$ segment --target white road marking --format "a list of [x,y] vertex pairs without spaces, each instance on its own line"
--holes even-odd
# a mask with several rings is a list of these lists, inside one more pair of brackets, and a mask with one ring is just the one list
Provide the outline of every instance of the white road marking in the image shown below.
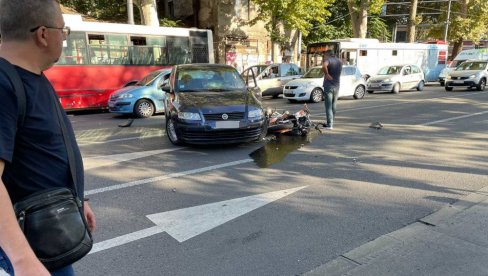
[[[341,113],[347,111],[352,111],[369,109],[378,108],[389,106],[394,106],[399,105],[410,104],[418,102],[430,101],[433,100],[451,98],[469,96],[488,93],[488,92],[471,92],[473,93],[460,94],[455,97],[451,96],[446,96],[427,99],[410,100],[406,102],[395,103],[380,105],[362,107],[354,108],[339,109],[338,108],[337,113]],[[325,115],[325,113],[317,113],[313,115],[312,116],[312,117]]]
[[488,111],[483,111],[485,112],[480,112],[454,117],[449,118],[435,121],[429,122],[420,125],[425,126],[436,124],[450,121],[455,120],[466,118],[470,117],[475,116],[486,114],[488,113]]
[[303,186],[295,188],[234,199],[192,207],[149,215],[147,216],[156,226],[148,228],[104,241],[95,243],[89,254],[91,254],[122,245],[147,237],[160,233],[166,232],[181,243],[196,236],[201,234],[263,206],[303,189],[308,186]]
[[131,187],[168,179],[175,178],[183,176],[190,175],[212,170],[233,166],[251,162],[253,162],[253,159],[244,159],[236,161],[220,164],[207,167],[175,173],[171,173],[171,174],[154,177],[146,179],[138,180],[126,183],[120,184],[115,185],[102,188],[85,191],[85,195],[90,195],[110,191]]
[[182,149],[183,148],[170,148],[172,149],[155,150],[130,153],[119,154],[93,157],[83,158],[84,168],[86,170],[99,167],[111,165],[122,162],[142,158],[159,154],[164,153],[170,152]]
[[102,144],[107,143],[120,142],[132,140],[142,139],[158,137],[164,136],[164,134],[155,134],[153,135],[141,136],[135,137],[131,137],[115,139],[102,141],[85,141],[87,142],[81,141],[77,144],[80,146],[82,146],[96,144]]

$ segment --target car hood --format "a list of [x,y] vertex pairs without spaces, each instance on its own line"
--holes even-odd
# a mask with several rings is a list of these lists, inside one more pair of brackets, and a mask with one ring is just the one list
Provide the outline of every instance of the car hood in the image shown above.
[[246,108],[246,105],[255,105],[259,106],[259,102],[249,93],[241,91],[226,91],[224,92],[183,92],[177,94],[177,99],[179,106],[179,110],[200,110],[204,113],[233,112],[245,112]]
[[323,78],[302,78],[293,80],[287,82],[286,86],[306,86],[312,84],[321,86],[323,82]]
[[454,68],[448,67],[447,67],[443,69],[442,70],[439,75],[440,77],[444,77],[446,76],[454,70]]
[[394,79],[399,77],[401,75],[377,75],[379,76],[374,76],[370,78],[369,77],[369,81],[383,81],[387,79]]
[[482,71],[479,70],[464,70],[460,71],[453,71],[449,73],[450,76],[455,77],[468,77],[470,76],[478,73]]
[[116,96],[129,92],[134,93],[145,90],[146,89],[151,87],[145,86],[129,86],[116,90],[113,94],[112,92],[112,96]]

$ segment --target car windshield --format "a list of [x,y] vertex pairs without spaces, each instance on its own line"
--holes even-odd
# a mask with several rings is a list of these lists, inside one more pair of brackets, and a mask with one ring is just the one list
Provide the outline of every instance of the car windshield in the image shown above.
[[192,67],[179,70],[176,86],[179,92],[207,92],[205,91],[217,92],[241,90],[246,88],[244,81],[235,68],[229,67],[200,67],[190,68]]
[[138,81],[135,85],[140,86],[150,86],[162,72],[158,71],[155,71],[145,76],[142,80]]
[[456,71],[473,70],[483,70],[486,68],[487,62],[465,62],[461,64],[456,68]]
[[324,76],[324,74],[321,67],[313,67],[315,68],[311,68],[302,78],[323,78]]
[[400,74],[402,67],[403,66],[386,66],[388,67],[384,67],[379,70],[378,75],[396,75]]

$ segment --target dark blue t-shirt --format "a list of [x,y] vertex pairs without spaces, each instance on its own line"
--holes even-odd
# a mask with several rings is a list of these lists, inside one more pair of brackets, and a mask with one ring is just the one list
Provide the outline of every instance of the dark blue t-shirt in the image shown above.
[[331,76],[334,80],[328,80],[324,78],[323,86],[326,87],[339,87],[340,85],[340,77],[342,70],[343,65],[340,59],[339,59],[335,57],[329,57],[324,61],[328,61],[328,71]]
[[[54,104],[54,97],[48,93],[55,93],[47,78],[43,75],[38,75],[18,67],[15,67],[21,78],[25,89],[27,106],[24,124],[17,130],[18,109],[16,96],[13,88],[4,73],[0,73],[0,159],[6,162],[2,179],[13,202],[14,203],[35,192],[54,187],[67,187],[73,189],[73,181],[70,172],[66,149]],[[81,156],[71,124],[65,113],[62,111],[64,120],[68,129],[68,139],[71,139],[74,149],[77,170],[78,194],[81,200],[84,192],[83,166]]]

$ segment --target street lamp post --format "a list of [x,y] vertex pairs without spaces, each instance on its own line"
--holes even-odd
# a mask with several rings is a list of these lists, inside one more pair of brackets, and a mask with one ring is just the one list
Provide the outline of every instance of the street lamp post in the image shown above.
[[132,24],[133,26],[134,22],[133,5],[133,0],[127,0],[127,4],[128,20],[128,24]]
[[451,0],[449,0],[448,5],[447,18],[445,24],[444,41],[448,42],[447,41],[448,37],[448,31],[450,18],[451,6]]

